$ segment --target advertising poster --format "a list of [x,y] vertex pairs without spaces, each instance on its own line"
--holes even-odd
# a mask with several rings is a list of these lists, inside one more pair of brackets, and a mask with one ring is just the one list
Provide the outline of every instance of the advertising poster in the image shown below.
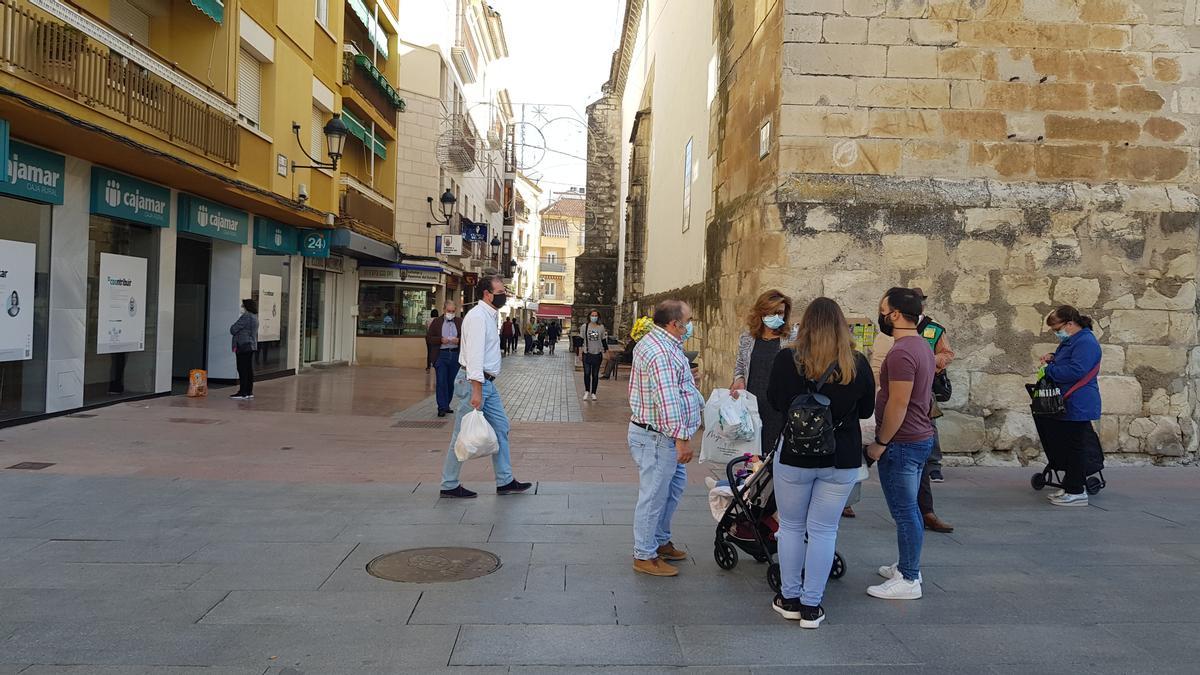
[[277,276],[261,274],[259,280],[259,342],[280,341],[281,319],[282,308],[281,301],[282,278]]
[[97,354],[103,354],[142,351],[145,347],[145,324],[147,259],[101,252],[100,257],[97,335]]
[[32,243],[0,240],[0,361],[14,361],[31,359],[33,346],[36,245]]

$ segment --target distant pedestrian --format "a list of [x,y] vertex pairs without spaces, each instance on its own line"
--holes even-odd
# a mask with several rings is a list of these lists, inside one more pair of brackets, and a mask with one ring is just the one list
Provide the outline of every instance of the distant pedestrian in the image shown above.
[[458,358],[461,368],[454,382],[455,412],[455,426],[444,463],[440,495],[444,498],[475,498],[477,494],[461,485],[459,478],[462,464],[457,457],[454,449],[463,418],[470,410],[480,410],[496,434],[499,447],[492,459],[498,496],[528,491],[532,484],[515,480],[512,471],[509,442],[510,422],[494,382],[502,367],[498,326],[498,309],[505,306],[507,296],[502,279],[497,275],[482,275],[476,290],[476,297],[481,300],[467,313],[462,322],[462,347]]
[[584,385],[584,400],[595,400],[600,372],[600,367],[607,349],[607,343],[608,335],[606,329],[600,322],[599,312],[593,309],[589,314],[587,322],[581,327],[579,336],[582,340],[582,357]]
[[1068,304],[1057,308],[1047,316],[1045,323],[1055,334],[1060,343],[1056,351],[1041,358],[1046,374],[1064,393],[1066,411],[1058,418],[1038,417],[1037,421],[1047,452],[1058,453],[1065,458],[1063,490],[1050,495],[1051,503],[1057,506],[1087,506],[1086,477],[1086,457],[1101,453],[1099,440],[1092,423],[1101,417],[1102,403],[1097,378],[1101,365],[1102,351],[1093,330],[1093,320]]
[[554,355],[556,345],[561,335],[562,328],[560,322],[554,321],[547,326],[547,336],[548,350],[550,355]]
[[746,328],[741,335],[730,389],[732,397],[737,398],[739,390],[747,390],[756,397],[758,410],[762,421],[761,454],[765,455],[774,448],[783,426],[784,411],[777,410],[767,401],[767,387],[775,357],[780,351],[785,338],[789,342],[796,338],[796,326],[787,328],[792,306],[791,298],[772,288],[760,295],[745,318]]
[[653,316],[654,328],[639,341],[634,352],[629,388],[631,415],[628,440],[632,456],[639,469],[639,493],[634,512],[634,571],[654,576],[676,576],[679,570],[663,561],[681,561],[688,556],[671,542],[671,521],[687,482],[686,466],[694,456],[690,441],[699,428],[703,399],[696,384],[682,345],[693,333],[691,308],[681,300],[665,300],[656,306]]
[[510,319],[512,328],[512,335],[510,339],[509,352],[515,354],[517,350],[522,333],[519,320],[513,318]]
[[254,374],[253,367],[254,355],[257,350],[259,322],[257,301],[245,298],[241,303],[242,313],[229,329],[232,337],[232,348],[235,354],[239,385],[237,392],[230,396],[232,400],[253,400]]
[[[427,345],[426,372],[429,372],[434,365],[438,355],[438,349],[436,345]],[[425,327],[427,331],[431,323],[440,316],[437,309],[430,309],[430,315],[425,321]]]
[[895,287],[889,290],[880,303],[878,321],[880,332],[896,339],[881,367],[880,387],[875,406],[876,440],[866,448],[868,456],[877,462],[881,486],[897,531],[898,563],[878,568],[886,582],[867,588],[868,594],[876,598],[909,600],[922,598],[922,581],[920,565],[924,528],[917,501],[917,495],[922,474],[933,445],[934,428],[931,417],[932,391],[935,363],[933,352],[916,329],[923,311],[922,296],[911,289]]
[[534,352],[535,345],[534,341],[536,330],[535,326],[532,321],[528,321],[525,325],[523,332],[525,344],[524,354],[528,355]]
[[500,331],[502,354],[506,355],[509,353],[514,332],[514,322],[512,318],[506,318],[502,324]]
[[451,401],[455,378],[459,369],[459,362],[462,321],[457,315],[457,305],[452,301],[447,301],[444,306],[444,313],[432,321],[427,329],[426,340],[430,350],[436,350],[437,355],[435,359],[437,416],[443,417],[452,412]]
[[781,350],[773,361],[765,398],[773,409],[785,416],[797,396],[814,391],[827,397],[834,428],[834,449],[825,455],[775,454],[773,485],[779,520],[777,537],[782,589],[772,602],[773,609],[786,618],[800,621],[803,628],[817,628],[826,615],[821,604],[835,553],[836,537],[842,511],[854,487],[862,461],[862,434],[858,420],[873,415],[875,399],[875,382],[867,359],[855,350],[848,323],[839,305],[829,298],[817,298],[806,308],[795,343]]
[[538,322],[536,330],[536,350],[538,354],[544,354],[547,335],[547,328],[544,322]]

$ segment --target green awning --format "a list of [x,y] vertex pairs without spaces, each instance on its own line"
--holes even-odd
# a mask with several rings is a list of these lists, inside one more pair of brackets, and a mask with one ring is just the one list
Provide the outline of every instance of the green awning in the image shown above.
[[223,24],[224,10],[224,4],[223,0],[190,0],[191,4],[219,24]]
[[369,9],[363,0],[346,0],[349,6],[367,31],[368,35],[380,54],[384,59],[388,59],[388,35],[376,20],[372,9]]
[[358,54],[354,56],[354,61],[357,67],[364,71],[367,76],[371,79],[376,87],[388,100],[395,109],[402,111],[405,107],[405,103],[383,74],[376,68],[369,58],[362,54]]
[[343,122],[345,123],[351,134],[368,146],[372,148],[375,154],[382,159],[386,159],[386,145],[376,137],[372,138],[370,129],[346,110],[344,108],[341,114]]

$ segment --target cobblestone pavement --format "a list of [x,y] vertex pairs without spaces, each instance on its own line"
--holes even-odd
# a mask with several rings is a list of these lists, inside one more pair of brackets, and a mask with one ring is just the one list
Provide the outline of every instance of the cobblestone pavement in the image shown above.
[[[805,631],[772,613],[764,567],[743,556],[734,570],[721,571],[712,560],[713,525],[703,486],[689,486],[675,520],[672,540],[693,554],[673,580],[637,576],[629,569],[635,476],[623,444],[624,382],[602,382],[600,402],[582,407],[583,422],[518,422],[513,429],[518,476],[539,481],[534,494],[500,497],[489,493],[490,468],[471,468],[481,495],[470,502],[438,500],[436,476],[448,439],[448,429],[397,428],[395,416],[429,395],[422,371],[339,369],[264,383],[254,404],[174,398],[97,410],[94,418],[63,418],[0,431],[0,467],[24,460],[56,462],[44,471],[0,470],[0,673],[115,675],[379,673],[638,673],[695,672],[942,673],[1195,673],[1195,637],[1200,631],[1200,473],[1195,469],[1118,468],[1106,472],[1110,485],[1086,508],[1058,509],[1029,487],[1030,468],[951,468],[937,490],[938,512],[958,527],[952,535],[928,534],[924,556],[925,598],[912,602],[884,602],[865,596],[878,565],[895,561],[895,533],[875,480],[865,483],[857,519],[843,520],[837,546],[849,564],[845,578],[830,582],[824,602],[829,617],[818,631]],[[423,546],[467,546],[497,554],[503,565],[489,576],[456,583],[411,584],[382,581],[366,574],[365,565],[381,553]],[[536,362],[569,373],[567,360]]]
[[[575,358],[563,343],[554,355],[530,355],[516,354],[503,358],[502,372],[495,382],[510,418],[513,422],[579,422],[583,420],[570,363]],[[397,420],[418,420],[436,417],[437,407],[435,396],[430,396],[395,416]]]

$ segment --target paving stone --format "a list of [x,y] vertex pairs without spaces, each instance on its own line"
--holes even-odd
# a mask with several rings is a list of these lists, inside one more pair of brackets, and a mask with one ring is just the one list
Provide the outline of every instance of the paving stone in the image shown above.
[[320,591],[374,591],[379,592],[449,590],[468,592],[520,593],[524,591],[532,545],[517,543],[478,543],[470,546],[496,554],[501,560],[501,567],[491,574],[474,579],[447,583],[408,583],[388,581],[371,576],[366,571],[366,565],[377,556],[415,547],[408,543],[365,543],[358,546],[321,587]]
[[377,623],[392,626],[405,625],[422,594],[404,591],[384,594],[369,592],[236,591],[232,591],[226,596],[203,617],[201,624],[272,624],[276,625],[309,624]]
[[685,663],[699,665],[728,664],[737,665],[769,665],[792,666],[857,664],[862,665],[916,664],[920,662],[896,639],[891,636],[880,626],[824,626],[814,631],[802,631],[791,625],[776,625],[755,628],[752,646],[746,644],[746,635],[740,631],[731,631],[727,625],[685,626],[676,628]]
[[193,624],[225,597],[225,592],[209,591],[177,591],[133,589],[115,590],[97,588],[69,589],[0,589],[0,604],[6,621],[35,623],[42,622],[128,622],[132,616],[151,623]]
[[271,563],[255,563],[211,564],[206,566],[211,568],[188,588],[196,590],[210,589],[217,590],[279,590],[316,591],[336,570],[340,561],[323,564],[301,563],[289,564],[285,558]]
[[463,624],[486,624],[517,625],[521,624],[598,625],[616,623],[613,594],[604,592],[530,591],[512,594],[461,592],[449,589],[424,592],[409,623],[413,625],[428,624],[458,625]]
[[[958,665],[964,667],[991,665],[1027,664],[1031,666],[1046,666],[1047,655],[1052,654],[1056,670],[1073,665],[1082,667],[1094,663],[1144,664],[1149,654],[1138,647],[1139,643],[1127,635],[1121,635],[1087,626],[1065,625],[914,625],[890,625],[886,628],[920,661],[937,665]],[[1156,637],[1154,649],[1158,649]]]
[[571,544],[578,543],[610,542],[630,543],[631,531],[628,526],[594,525],[539,525],[503,522],[495,524],[488,541],[499,542],[523,542]]
[[50,562],[109,563],[179,563],[205,546],[206,542],[193,539],[173,540],[130,540],[94,541],[50,540],[20,555],[20,559]]
[[474,626],[462,626],[450,661],[450,665],[487,665],[506,664],[514,666],[541,665],[591,665],[598,666],[621,665],[667,665],[680,663],[682,658],[674,631],[670,627],[582,626]]
[[21,563],[6,565],[0,572],[0,588],[22,589],[84,589],[88,588],[159,589],[185,589],[211,569],[210,565],[98,563]]
[[[183,666],[106,666],[88,665],[82,666],[36,665],[21,671],[22,675],[263,675],[264,670],[257,666],[235,667],[205,667]],[[0,674],[7,672],[0,666]]]
[[450,528],[443,525],[429,524],[420,525],[354,524],[346,528],[336,536],[336,541],[341,542],[357,543],[362,542],[386,542],[395,541],[406,542],[401,548],[413,548],[427,546],[443,546],[476,545],[488,541],[493,529],[492,525],[461,525]]
[[354,549],[354,544],[331,543],[327,544],[310,543],[236,542],[219,542],[205,545],[187,558],[187,563],[255,564],[290,566],[294,565],[305,566],[337,565]]
[[565,565],[541,565],[531,564],[528,570],[525,586],[525,591],[565,591]]

